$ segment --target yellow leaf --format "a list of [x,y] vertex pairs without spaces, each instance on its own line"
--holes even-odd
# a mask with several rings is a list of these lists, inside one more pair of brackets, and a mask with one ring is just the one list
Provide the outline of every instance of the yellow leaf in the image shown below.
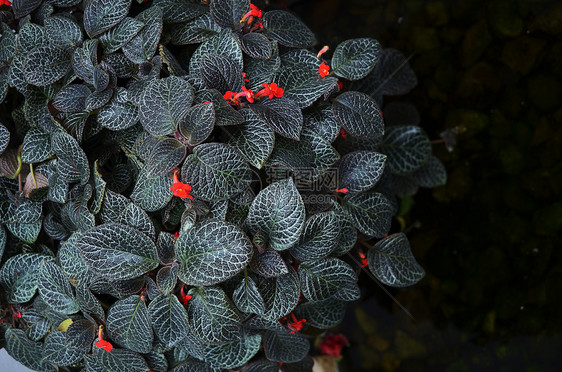
[[60,323],[57,329],[59,331],[66,332],[69,326],[73,323],[72,319],[69,318]]

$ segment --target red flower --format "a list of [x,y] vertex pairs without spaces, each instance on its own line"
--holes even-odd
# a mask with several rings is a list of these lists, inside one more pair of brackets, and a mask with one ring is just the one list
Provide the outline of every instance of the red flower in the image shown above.
[[318,52],[317,57],[319,59],[321,55],[325,53],[325,52],[329,50],[329,46],[325,45],[327,46],[325,46]]
[[178,231],[173,234],[173,235],[176,239],[179,238],[179,231]]
[[227,91],[223,96],[223,98],[229,102],[230,104],[234,104],[235,106],[239,105],[238,97],[235,92],[229,91]]
[[179,181],[177,177],[177,171],[175,171],[173,175],[173,183],[170,189],[173,193],[174,196],[177,196],[183,199],[188,198],[193,199],[193,197],[189,194],[192,188],[189,184],[186,184]]
[[338,86],[339,90],[342,90],[343,88],[343,83],[341,81],[337,81]]
[[103,339],[103,333],[102,335],[103,330],[103,326],[100,325],[98,329],[98,339],[99,339],[94,345],[99,348],[103,348],[105,351],[109,352],[113,349],[113,345],[107,341]]
[[344,335],[340,334],[335,335],[333,334],[329,334],[325,336],[323,341],[318,345],[322,354],[326,354],[332,356],[336,358],[341,358],[341,351],[344,346],[349,346],[349,341]]
[[359,255],[362,261],[362,265],[361,267],[363,268],[368,266],[368,260],[364,253],[361,251],[359,251]]
[[275,83],[272,82],[271,84],[264,83],[261,85],[265,88],[258,92],[258,97],[268,96],[270,100],[271,99],[275,96],[276,97],[282,97],[284,92],[284,90]]
[[291,316],[294,322],[286,324],[293,334],[300,331],[303,327],[304,325],[302,324],[306,322],[306,319],[297,320],[296,316],[292,313],[291,312]]
[[[246,13],[240,21],[240,23],[242,23],[249,17],[255,16],[256,17],[261,18],[263,14],[261,10],[256,6],[252,4],[250,4],[250,11]],[[251,19],[249,23],[253,22],[252,21]]]
[[21,312],[16,310],[15,310],[13,314],[13,317],[16,318],[21,318],[22,316]]
[[248,101],[248,102],[253,103],[254,101],[254,94],[252,90],[248,90],[246,87],[242,86],[241,88],[243,92],[238,93],[237,96],[244,95]]
[[185,305],[187,305],[188,301],[191,300],[192,296],[190,295],[185,294],[184,289],[185,284],[182,284],[180,291],[180,298],[179,298],[181,303]]
[[321,77],[324,77],[328,75],[329,73],[330,67],[324,62],[323,61],[319,67],[318,71]]
[[8,5],[8,6],[12,5],[11,1],[7,0],[0,0],[0,5]]
[[337,189],[336,192],[341,193],[347,193],[348,191],[348,189],[346,188],[340,188],[342,189]]
[[347,136],[347,134],[344,128],[341,128],[340,130],[340,134],[343,139],[345,139]]

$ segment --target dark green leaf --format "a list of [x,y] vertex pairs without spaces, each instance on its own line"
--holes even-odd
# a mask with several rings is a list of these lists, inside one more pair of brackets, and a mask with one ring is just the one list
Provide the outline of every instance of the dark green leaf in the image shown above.
[[289,268],[287,273],[274,278],[265,278],[259,277],[257,284],[265,302],[266,307],[266,311],[263,316],[267,319],[275,321],[289,314],[297,306],[301,291],[299,284],[299,279],[297,273],[291,268]]
[[160,176],[151,178],[146,176],[146,171],[143,169],[137,178],[137,182],[130,197],[133,202],[146,211],[151,212],[161,209],[166,206],[172,197],[172,193],[169,188],[172,184],[172,180],[167,173]]
[[82,259],[80,255],[80,251],[77,246],[76,243],[81,233],[73,233],[66,241],[62,243],[60,248],[57,253],[58,260],[67,278],[73,285],[77,285],[83,282],[89,283],[93,279],[93,274],[88,271],[88,267]]
[[280,10],[275,10],[264,13],[263,20],[265,33],[267,36],[277,41],[284,46],[296,48],[307,48],[312,46],[315,40],[314,35],[306,25],[289,12]]
[[267,250],[260,254],[254,254],[250,263],[251,269],[256,273],[266,278],[278,277],[279,276],[288,273],[288,269],[286,263],[278,252],[274,250]]
[[357,276],[352,268],[348,264],[341,260],[336,258],[321,258],[323,259],[314,260],[301,263],[298,268],[302,292],[305,298],[313,302],[325,300],[334,297],[341,300],[348,301],[358,300],[360,293],[357,283]]
[[271,43],[267,37],[262,34],[254,32],[246,34],[242,36],[241,41],[241,46],[244,52],[253,58],[262,59],[269,59],[272,55],[273,51],[272,48]]
[[363,93],[353,91],[349,91],[342,94],[337,97],[332,106],[333,113],[338,122],[349,134],[360,137],[373,138],[381,137],[384,132],[384,124],[381,112],[379,108],[373,99],[367,95]]
[[341,224],[341,228],[340,233],[337,239],[336,248],[333,253],[336,255],[342,255],[346,253],[353,248],[356,242],[357,238],[357,231],[353,223],[352,217],[347,211],[342,208],[340,204],[334,201],[332,204],[333,210],[338,214]]
[[445,168],[441,161],[436,157],[432,155],[428,159],[423,165],[411,174],[411,176],[419,186],[423,187],[432,188],[440,186],[446,184],[447,178],[447,173]]
[[148,84],[143,93],[139,112],[140,120],[146,130],[154,136],[161,136],[173,133],[176,129],[179,123],[186,115],[193,99],[192,87],[188,82],[178,77],[171,76],[166,78],[152,81]]
[[165,294],[171,293],[175,287],[177,282],[177,275],[179,268],[178,263],[173,263],[172,266],[165,266],[160,269],[157,274],[156,278],[156,282],[161,291]]
[[136,106],[129,102],[120,102],[116,99],[113,99],[110,103],[101,108],[97,117],[100,124],[106,128],[114,131],[127,129],[135,125],[139,119],[139,111]]
[[54,331],[49,333],[45,341],[43,348],[43,353],[42,355],[44,362],[52,363],[58,366],[68,366],[81,360],[87,351],[87,348],[81,347],[74,347],[70,345],[71,340],[65,332]]
[[206,103],[193,106],[189,109],[185,117],[180,121],[178,129],[191,145],[201,144],[212,132],[216,118],[215,116],[214,105]]
[[64,49],[51,45],[38,47],[29,53],[26,57],[24,62],[23,71],[25,79],[28,83],[37,86],[45,86],[53,83],[64,77],[71,68],[70,57]]
[[212,1],[210,5],[210,14],[213,19],[219,26],[227,28],[228,27],[236,29],[240,27],[240,24],[243,17],[250,9],[250,0],[223,0],[221,1]]
[[6,23],[2,22],[0,26],[1,26],[0,47],[0,62],[7,62],[11,60],[14,55],[16,48],[16,38],[10,27]]
[[267,331],[264,336],[263,344],[266,357],[270,360],[273,361],[285,363],[292,363],[302,360],[307,355],[310,348],[309,342],[305,337],[298,333],[293,334],[287,331],[282,331],[278,332],[272,331]]
[[105,313],[98,299],[94,296],[85,283],[82,283],[76,287],[76,299],[80,306],[82,312],[86,313],[90,313],[95,316],[101,321],[105,321]]
[[23,241],[31,244],[35,242],[41,230],[42,220],[29,223],[9,223],[5,225],[11,233],[19,239]]
[[199,339],[207,343],[223,343],[234,340],[238,337],[240,328],[240,319],[233,306],[226,295],[223,290],[216,286],[192,288],[189,292],[192,297],[189,303],[188,310],[188,317],[190,328],[194,335]]
[[72,65],[74,72],[77,76],[83,80],[88,83],[93,84],[93,80],[94,68],[97,64],[97,53],[98,39],[84,41],[82,47],[75,50],[72,56]]
[[254,280],[246,274],[234,291],[233,296],[233,301],[241,312],[248,313],[261,314],[265,313],[265,305],[264,300],[260,293]]
[[244,190],[250,183],[252,178],[252,174],[248,165],[238,151],[228,145],[220,143],[207,143],[196,146],[193,150],[193,153],[187,157],[182,168],[182,181],[192,186],[193,191],[193,195],[203,200],[211,201],[227,199]]
[[95,338],[97,329],[96,325],[90,321],[85,319],[80,319],[72,322],[68,328],[66,332],[69,347],[72,347],[85,349],[89,349],[91,345]]
[[210,13],[206,13],[186,23],[174,25],[172,26],[170,35],[172,44],[179,45],[201,43],[216,35],[221,29],[212,19]]
[[251,165],[259,169],[261,168],[273,150],[275,137],[272,129],[252,111],[247,109],[243,109],[239,111],[243,116],[245,121],[241,125],[231,128],[225,128],[225,132],[229,133],[228,144],[240,151],[241,153]]
[[337,78],[333,77],[327,77],[321,78],[317,72],[312,72],[303,64],[295,64],[289,67],[282,67],[276,74],[275,82],[284,89],[283,97],[291,100],[296,103],[298,107],[303,108],[308,107],[325,93],[333,84],[337,82]]
[[342,206],[352,217],[355,225],[359,231],[367,235],[382,238],[388,232],[390,228],[393,209],[392,203],[381,193],[363,193],[357,194],[346,195],[343,201]]
[[93,353],[96,363],[102,367],[94,372],[108,371],[109,372],[145,372],[149,369],[147,363],[141,355],[133,351],[125,349],[113,349],[110,353],[101,348],[93,347]]
[[334,212],[324,212],[313,215],[307,219],[303,232],[298,242],[290,251],[293,256],[300,261],[304,261],[312,259],[322,258],[327,256],[336,248],[337,238],[340,232],[340,223],[339,216]]
[[107,330],[111,338],[118,344],[131,350],[141,353],[147,353],[152,349],[153,333],[151,326],[150,314],[142,298],[136,295],[132,295],[122,300],[115,302],[109,309],[107,319]]
[[79,181],[83,184],[88,181],[90,172],[88,160],[83,150],[72,136],[64,133],[54,133],[51,138],[51,142],[53,150],[57,156],[58,160],[57,165],[57,174],[63,179],[69,182]]
[[34,49],[39,46],[45,45],[48,43],[45,29],[41,26],[34,23],[28,22],[20,28],[16,42],[16,51],[19,53],[26,54]]
[[[10,328],[6,330],[4,337],[6,341],[5,348],[9,355],[10,355],[19,362],[28,367],[36,371],[51,372],[51,371],[56,372],[57,368],[48,362],[43,360],[42,355],[43,357],[42,343],[34,342],[28,339],[24,331],[19,329]],[[18,0],[14,0],[15,3]]]
[[261,191],[253,201],[246,222],[250,230],[254,233],[259,231],[266,234],[269,239],[269,246],[276,250],[284,250],[289,248],[297,242],[304,227],[305,217],[305,210],[303,201],[292,179],[290,178],[272,184]]
[[204,53],[201,57],[199,61],[200,74],[205,84],[208,89],[216,89],[222,93],[229,91],[237,92],[241,90],[242,82],[242,73],[241,69],[237,63],[227,56],[210,53]]
[[[309,185],[307,191],[317,186],[310,186],[313,182],[318,180],[321,186],[333,187],[336,185],[330,185],[330,181],[329,177],[335,177],[335,172],[327,172],[339,158],[337,151],[326,141],[316,133],[308,129],[304,129],[301,134],[300,141],[283,138],[277,138],[275,147],[267,163],[271,167],[284,167],[289,168],[300,185]],[[324,175],[326,180],[320,177]],[[324,185],[324,181],[329,184]]]
[[252,357],[256,355],[260,348],[261,344],[261,335],[243,336],[238,340],[226,344],[214,345],[209,345],[205,347],[205,361],[206,361],[216,368],[225,369],[233,369],[241,366],[248,362]]
[[34,10],[41,4],[41,0],[13,0],[11,5],[14,13],[15,18],[18,19],[23,17],[29,14]]
[[262,83],[271,83],[276,73],[281,65],[281,60],[279,56],[277,41],[271,42],[272,56],[268,59],[264,59],[250,58],[245,61],[244,70],[246,72],[248,81],[245,85],[250,89],[259,91],[263,88]]
[[207,101],[212,103],[215,111],[215,125],[222,126],[233,125],[237,125],[243,122],[244,119],[240,113],[227,103],[222,94],[213,89],[209,90],[205,89],[197,93],[195,102],[199,104],[203,103]]
[[113,89],[108,89],[101,91],[95,91],[86,98],[86,105],[85,110],[90,111],[97,110],[109,102],[113,94]]
[[427,160],[431,154],[431,143],[426,133],[420,126],[399,126],[387,128],[383,141],[380,145],[380,151],[387,155],[387,165],[392,173],[402,175],[409,173],[421,167]]
[[0,123],[0,154],[2,154],[7,147],[10,141],[10,133],[6,127]]
[[126,17],[114,28],[110,30],[99,38],[106,54],[114,53],[127,43],[144,27],[144,23],[134,18]]
[[84,28],[88,35],[93,38],[116,25],[125,18],[131,5],[131,0],[91,0],[88,1],[84,10]]
[[298,105],[291,100],[284,98],[276,98],[272,99],[264,99],[258,104],[250,104],[250,107],[254,113],[275,131],[285,137],[298,140],[303,126],[303,115]]
[[328,142],[332,143],[336,138],[340,131],[340,126],[336,120],[331,109],[331,105],[322,105],[314,108],[314,111],[309,111],[303,115],[304,127],[312,130],[317,133]]
[[337,46],[332,57],[331,63],[332,71],[335,75],[350,80],[358,80],[364,78],[373,68],[377,62],[377,59],[380,54],[382,49],[378,41],[370,38],[362,38],[358,39],[353,39],[344,41]]
[[85,104],[86,99],[91,93],[90,89],[85,85],[81,84],[71,84],[60,90],[55,97],[53,104],[56,109],[60,111],[67,112],[78,112],[84,110]]
[[145,10],[136,16],[135,19],[145,24],[144,28],[126,44],[122,48],[124,54],[133,62],[138,64],[151,60],[156,52],[163,26],[162,15],[162,9],[157,6],[153,6]]
[[381,240],[368,250],[368,256],[369,268],[378,280],[387,285],[395,287],[405,287],[413,285],[420,281],[425,275],[425,271],[416,261],[413,255],[407,238],[404,233],[398,233],[389,236]]
[[142,275],[158,266],[158,262],[155,245],[150,238],[131,227],[115,223],[107,223],[93,228],[82,234],[77,243],[83,258],[90,269],[110,280],[120,280],[133,278]]
[[416,86],[418,81],[414,71],[412,69],[408,63],[409,58],[407,58],[398,50],[392,48],[388,48],[383,50],[379,58],[379,60],[373,71],[373,75],[378,83],[378,89],[382,95],[399,95],[406,94]]
[[80,309],[79,305],[75,301],[71,286],[69,281],[59,266],[51,262],[47,262],[43,261],[40,265],[38,277],[38,287],[39,293],[45,302],[53,311],[64,314],[73,314],[79,311]]
[[157,143],[152,149],[146,163],[146,176],[150,178],[160,176],[168,173],[180,164],[183,160],[186,154],[186,148],[182,143],[174,139],[168,138]]
[[40,162],[45,160],[54,154],[51,145],[50,135],[39,128],[34,128],[27,132],[24,138],[22,150],[22,161],[26,163],[33,163]]
[[148,236],[154,241],[156,237],[154,224],[146,212],[133,203],[130,203],[122,212],[116,222],[131,226],[132,227]]
[[200,62],[201,59],[204,54],[211,53],[227,56],[238,64],[239,68],[243,69],[243,54],[236,38],[234,37],[230,28],[227,28],[222,30],[217,34],[199,46],[190,59],[189,70],[190,74],[199,74]]
[[206,12],[208,8],[201,4],[197,4],[190,0],[155,0],[154,4],[162,9],[164,22],[175,23],[182,23],[190,20]]
[[175,244],[175,252],[181,266],[177,276],[186,284],[199,286],[216,284],[234,276],[250,262],[252,251],[252,245],[244,232],[234,225],[223,221],[208,220],[181,234]]
[[357,151],[345,155],[340,161],[338,165],[338,189],[345,188],[351,193],[355,193],[368,190],[374,186],[378,182],[382,175],[385,165],[386,159],[386,155],[380,154],[375,152],[363,151]]
[[175,295],[169,294],[168,295],[162,294],[150,302],[148,309],[154,330],[159,339],[167,347],[172,347],[184,338],[187,337],[188,325],[187,321],[188,317],[186,310]]
[[306,318],[306,324],[310,326],[322,329],[328,329],[334,327],[342,322],[344,317],[347,304],[347,302],[331,298],[326,300],[318,302],[306,302],[299,305],[295,311],[297,318]]
[[82,31],[74,18],[66,15],[61,15],[59,16],[51,16],[45,19],[44,24],[47,36],[50,43],[66,49],[71,49],[82,43]]
[[25,254],[19,254],[9,258],[4,264],[0,270],[0,284],[5,290],[7,300],[11,303],[24,303],[30,300],[36,292],[37,286],[37,279],[40,265],[43,260],[52,261],[52,257],[38,254],[27,253]]

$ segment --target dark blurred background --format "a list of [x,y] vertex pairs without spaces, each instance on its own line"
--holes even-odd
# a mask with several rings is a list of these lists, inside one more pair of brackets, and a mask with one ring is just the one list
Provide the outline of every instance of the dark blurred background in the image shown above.
[[419,79],[419,85],[406,96],[385,99],[385,104],[394,100],[410,102],[420,110],[423,126],[434,140],[446,129],[458,130],[456,147],[449,153],[442,144],[434,144],[434,152],[446,165],[449,177],[447,185],[433,190],[420,190],[409,213],[405,216],[414,253],[428,274],[413,288],[388,291],[412,314],[413,320],[364,272],[359,279],[365,295],[349,309],[345,321],[338,329],[350,338],[351,346],[345,350],[340,369],[349,371],[562,371],[562,271],[560,231],[562,227],[561,173],[562,129],[562,2],[535,0],[455,0],[435,1],[413,0],[332,0],[270,1],[273,5],[288,6],[317,34],[318,46],[330,45],[332,51],[339,42],[349,38],[374,37],[385,47],[393,47],[412,57],[410,62]]

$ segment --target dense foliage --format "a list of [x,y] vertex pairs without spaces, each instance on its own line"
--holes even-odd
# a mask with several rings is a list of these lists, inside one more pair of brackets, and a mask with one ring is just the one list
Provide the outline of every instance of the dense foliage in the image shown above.
[[[185,371],[241,368],[246,370],[311,369],[307,328],[329,329],[341,321],[347,302],[360,298],[356,272],[366,265],[383,284],[399,287],[413,285],[425,274],[414,259],[404,232],[388,235],[392,218],[398,211],[398,198],[446,182],[444,166],[431,153],[431,145],[412,106],[394,103],[380,110],[383,95],[404,94],[417,83],[404,55],[369,38],[346,40],[335,47],[330,59],[325,59],[326,47],[314,54],[315,35],[291,13],[281,10],[262,11],[247,0],[198,1],[160,0],[134,3],[130,0],[15,0],[8,11],[1,11],[0,68],[0,97],[4,102],[0,127],[0,228],[2,307],[6,349],[16,359],[34,370],[139,371]],[[370,246],[366,256],[359,247]]]

